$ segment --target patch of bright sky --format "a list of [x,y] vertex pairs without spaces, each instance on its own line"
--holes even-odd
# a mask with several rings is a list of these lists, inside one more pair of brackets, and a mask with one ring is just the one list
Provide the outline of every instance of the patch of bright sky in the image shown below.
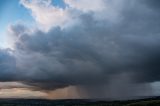
[[56,6],[60,8],[65,8],[66,6],[66,5],[63,0],[52,0],[52,3],[55,7]]

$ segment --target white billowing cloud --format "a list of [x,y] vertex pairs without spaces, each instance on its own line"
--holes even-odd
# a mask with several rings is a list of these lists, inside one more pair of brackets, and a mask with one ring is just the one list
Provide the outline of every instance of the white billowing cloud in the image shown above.
[[79,24],[79,19],[78,21],[79,16],[84,15],[82,14],[92,13],[92,14],[96,20],[104,20],[110,22],[116,22],[120,20],[121,18],[120,14],[125,0],[118,0],[120,1],[115,0],[109,1],[111,0],[91,0],[93,1],[85,0],[64,0],[65,4],[66,4],[66,8],[63,9],[52,5],[52,1],[50,0],[21,0],[20,3],[26,8],[32,11],[32,15],[38,25],[42,30],[47,31],[51,29],[53,27],[58,27],[56,26],[63,28],[76,24],[78,22]]
[[56,7],[52,5],[51,4],[51,0],[29,0],[31,1],[27,0],[21,0],[20,2],[23,6],[32,11],[33,18],[35,19],[38,24],[41,24],[39,25],[43,27],[41,28],[45,28],[45,30],[49,30],[52,27],[57,26],[61,26],[65,24],[69,19],[67,11],[63,9]]

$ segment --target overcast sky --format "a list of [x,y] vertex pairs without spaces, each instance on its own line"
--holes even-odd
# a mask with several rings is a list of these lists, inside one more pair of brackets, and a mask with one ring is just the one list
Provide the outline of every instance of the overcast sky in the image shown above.
[[159,95],[160,85],[160,33],[160,1],[158,0],[78,0],[1,0],[0,3],[0,79],[0,98],[14,97],[15,98],[47,98],[51,99],[78,98],[100,98],[123,99],[127,99],[142,96],[148,96]]

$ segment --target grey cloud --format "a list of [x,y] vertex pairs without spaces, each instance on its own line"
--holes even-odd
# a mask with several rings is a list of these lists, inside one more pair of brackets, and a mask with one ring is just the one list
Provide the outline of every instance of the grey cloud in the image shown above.
[[154,9],[160,9],[160,1],[158,0],[144,0],[142,1],[146,2],[146,4]]
[[15,66],[16,63],[15,58],[8,52],[12,52],[9,50],[3,50],[5,49],[1,50],[0,48],[0,81],[10,81],[15,80],[14,75],[14,73],[16,69],[16,64]]
[[[115,88],[117,86],[112,84],[122,85],[121,86],[120,92],[125,92],[126,86],[130,92],[130,84],[137,84],[141,83],[143,84],[152,82],[160,80],[160,72],[159,74],[160,66],[160,57],[159,52],[160,42],[159,44],[160,34],[159,30],[160,26],[160,20],[159,22],[160,15],[157,15],[156,12],[150,12],[150,7],[143,6],[143,3],[137,0],[133,2],[128,2],[124,6],[120,16],[122,20],[116,23],[94,19],[93,14],[91,13],[83,14],[78,18],[81,24],[68,28],[62,29],[58,27],[56,28],[52,28],[48,33],[37,30],[34,32],[27,32],[28,29],[22,26],[25,30],[19,31],[19,26],[12,26],[11,29],[14,32],[12,36],[18,33],[18,39],[15,45],[15,52],[16,64],[18,72],[17,74],[21,76],[16,79],[22,82],[29,85],[35,86],[35,89],[49,90],[54,89],[62,88],[71,85],[83,86],[88,91],[94,91],[90,93],[97,92],[99,92],[94,90],[103,87],[103,85],[108,86]],[[6,55],[0,57],[3,64],[8,58],[15,61],[9,56],[5,54]],[[0,68],[5,70],[0,73],[11,73],[6,70],[4,65]],[[125,80],[121,75],[125,73],[128,79]],[[12,67],[10,62],[8,67]],[[131,89],[137,91],[138,87],[134,89]],[[133,95],[133,93],[128,93],[128,95]],[[118,80],[122,80],[121,82],[117,82]],[[113,92],[118,90],[116,88]],[[93,90],[89,90],[93,87]],[[128,80],[128,82],[124,81]],[[94,94],[97,96],[98,94]]]

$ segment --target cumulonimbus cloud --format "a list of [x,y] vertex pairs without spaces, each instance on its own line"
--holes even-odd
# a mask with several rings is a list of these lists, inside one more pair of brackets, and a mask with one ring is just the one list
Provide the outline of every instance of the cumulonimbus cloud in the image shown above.
[[[160,43],[159,44],[160,35],[159,28],[160,24],[158,12],[156,8],[154,8],[145,1],[140,2],[137,0],[134,1],[120,0],[124,7],[119,7],[121,11],[116,15],[112,15],[108,13],[109,11],[102,10],[101,12],[88,12],[78,11],[80,12],[75,14],[77,23],[73,24],[69,27],[61,28],[61,26],[57,25],[53,27],[50,26],[50,30],[46,31],[35,29],[34,31],[30,31],[30,28],[23,26],[18,25],[14,25],[10,27],[9,31],[11,31],[10,36],[14,36],[14,40],[17,39],[14,43],[14,51],[12,56],[3,50],[0,51],[0,67],[2,71],[0,72],[2,76],[0,77],[1,81],[20,81],[23,83],[34,86],[35,89],[48,90],[52,90],[72,85],[79,86],[84,86],[90,89],[98,86],[102,87],[104,85],[112,85],[116,79],[116,85],[122,84],[124,80],[130,80],[126,82],[128,83],[140,84],[148,83],[160,80],[159,72],[160,68],[160,49],[159,51]],[[107,15],[102,19],[97,19],[96,14],[101,14],[102,12]],[[109,20],[107,14],[111,15],[110,18],[114,16],[114,22]],[[112,0],[113,4],[115,5],[116,0]],[[15,77],[10,77],[13,72]],[[52,15],[52,12],[48,11],[48,13]],[[103,5],[107,6],[106,1]],[[120,84],[117,81],[121,79]],[[27,6],[25,1],[23,4]],[[70,22],[72,22],[71,20],[76,20],[71,18]],[[122,77],[125,75],[126,79]],[[23,30],[19,31],[22,27]],[[48,6],[50,4],[44,4]],[[55,20],[59,20],[56,17]],[[121,88],[124,89],[125,86]]]

